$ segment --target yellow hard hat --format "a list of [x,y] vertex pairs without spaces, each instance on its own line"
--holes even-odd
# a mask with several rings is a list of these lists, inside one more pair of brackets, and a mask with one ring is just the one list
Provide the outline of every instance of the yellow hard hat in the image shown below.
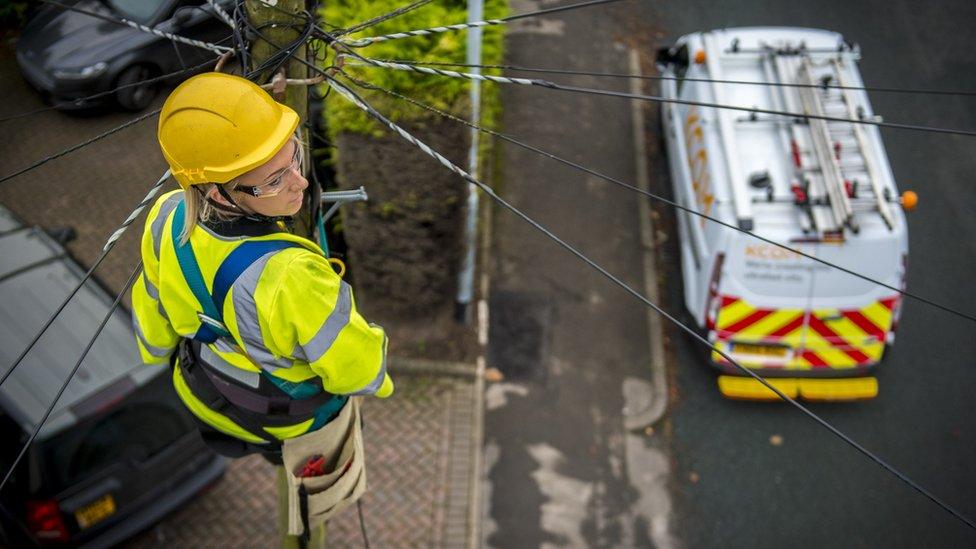
[[184,189],[192,185],[208,183],[225,183],[270,160],[291,137],[300,121],[299,116],[290,108],[277,102],[265,91],[247,79],[223,73],[209,72],[192,77],[181,84],[169,95],[161,110],[157,135],[163,155],[170,166],[174,177]]

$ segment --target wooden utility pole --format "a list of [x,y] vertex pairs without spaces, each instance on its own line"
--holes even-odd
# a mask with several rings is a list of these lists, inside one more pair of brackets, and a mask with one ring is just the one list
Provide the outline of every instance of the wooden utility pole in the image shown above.
[[[247,18],[260,34],[254,34],[250,53],[255,68],[300,37],[305,18],[301,13],[308,9],[307,0],[245,0]],[[304,125],[308,116],[308,87],[303,85],[287,86],[283,95],[272,94],[277,100],[297,111]],[[307,204],[295,217],[295,233],[302,236],[310,236],[314,227]],[[308,67],[292,57],[281,66],[287,78],[304,79],[310,76]],[[294,56],[299,59],[306,60],[306,43],[302,42],[294,48]],[[275,74],[267,72],[258,76],[258,84],[270,83]],[[309,194],[314,201],[319,199],[319,190],[310,185]],[[306,147],[306,158],[310,158],[309,151]]]

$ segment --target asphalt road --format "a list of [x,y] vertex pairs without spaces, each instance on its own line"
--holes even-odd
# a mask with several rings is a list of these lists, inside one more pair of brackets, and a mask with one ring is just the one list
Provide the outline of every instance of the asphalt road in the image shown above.
[[[672,363],[672,404],[667,423],[672,435],[677,537],[688,547],[852,546],[856,547],[975,546],[976,533],[786,404],[737,403],[721,399],[702,352],[688,339],[673,332],[669,340]],[[880,396],[871,402],[811,406],[814,410],[969,517],[976,517],[976,407],[972,393],[976,380],[976,324],[908,299],[895,345],[879,372]],[[976,3],[959,0],[928,3],[889,0],[797,2],[739,0],[735,2],[641,2],[640,17],[664,30],[660,46],[685,33],[721,27],[772,25],[815,27],[839,31],[862,46],[861,74],[868,85],[976,90],[976,54],[972,42],[972,25],[976,20]],[[882,134],[899,187],[918,191],[921,205],[910,217],[909,290],[971,313],[976,312],[972,275],[976,266],[976,193],[972,180],[976,167],[976,138],[888,130]],[[976,129],[976,98],[872,93],[873,107],[887,121]],[[682,307],[674,224],[664,226],[670,237],[664,259],[670,308]],[[664,159],[657,148],[653,151],[654,185],[659,191],[670,187]],[[772,435],[782,436],[782,445],[771,444]]]
[[[484,545],[490,547],[642,547],[667,544],[667,459],[659,447],[665,439],[625,431],[623,415],[639,411],[629,396],[649,392],[650,352],[645,307],[497,204],[492,209],[493,244],[487,259],[491,276],[488,365],[499,369],[505,379],[487,387],[485,422],[485,508]],[[643,288],[642,251],[639,235],[638,201],[631,193],[512,145],[499,143],[500,171],[490,179],[505,198],[636,288]],[[636,148],[632,136],[631,107],[628,101],[515,86],[502,88],[504,131],[541,148],[629,182],[636,179]],[[505,62],[535,67],[592,68],[628,72],[627,46],[619,38],[637,13],[635,4],[622,4],[561,13],[509,27]],[[513,14],[558,5],[548,0],[512,1]],[[608,84],[598,78],[553,78],[594,88]],[[627,83],[617,80],[605,88],[627,90]]]

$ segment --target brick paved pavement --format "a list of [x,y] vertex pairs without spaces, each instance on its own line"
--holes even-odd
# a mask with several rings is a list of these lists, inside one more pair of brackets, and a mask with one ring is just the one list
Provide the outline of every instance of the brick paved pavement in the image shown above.
[[[363,500],[370,542],[373,547],[462,547],[467,537],[467,515],[471,474],[473,384],[471,378],[394,373],[397,389],[391,400],[366,399],[364,408],[366,453],[369,490]],[[273,547],[276,543],[276,492],[273,467],[259,457],[253,456],[233,462],[224,479],[185,508],[173,514],[135,540],[132,545],[137,548],[207,546],[246,547]],[[356,509],[352,507],[342,512],[329,523],[327,539],[330,547],[363,547]]]

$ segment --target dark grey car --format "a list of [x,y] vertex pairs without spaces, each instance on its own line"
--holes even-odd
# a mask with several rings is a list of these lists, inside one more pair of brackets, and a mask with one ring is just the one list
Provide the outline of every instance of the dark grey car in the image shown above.
[[[176,42],[129,27],[51,5],[40,9],[24,28],[16,48],[16,58],[24,77],[52,103],[62,108],[88,107],[92,102],[78,102],[79,99],[157,76],[193,67],[216,57],[212,51]],[[212,43],[228,40],[231,29],[213,14],[213,8],[205,1],[181,0],[82,0],[75,3],[78,8],[116,18],[123,18],[168,32]],[[153,99],[159,86],[155,83],[127,87],[109,96],[125,109],[143,110]],[[193,75],[190,71],[173,78],[178,81]],[[222,0],[220,5],[230,8],[231,0]]]
[[[115,545],[156,522],[222,477],[226,462],[207,448],[198,434],[195,421],[173,390],[170,368],[141,364],[128,312],[117,308],[21,462],[0,494],[0,547],[26,547],[51,544],[105,547]],[[69,373],[100,320],[108,313],[113,298],[93,280],[88,281],[0,389],[0,474],[6,474]],[[25,226],[0,206],[0,372],[5,372],[73,287],[81,281],[84,271],[67,255],[63,247],[39,228]]]

